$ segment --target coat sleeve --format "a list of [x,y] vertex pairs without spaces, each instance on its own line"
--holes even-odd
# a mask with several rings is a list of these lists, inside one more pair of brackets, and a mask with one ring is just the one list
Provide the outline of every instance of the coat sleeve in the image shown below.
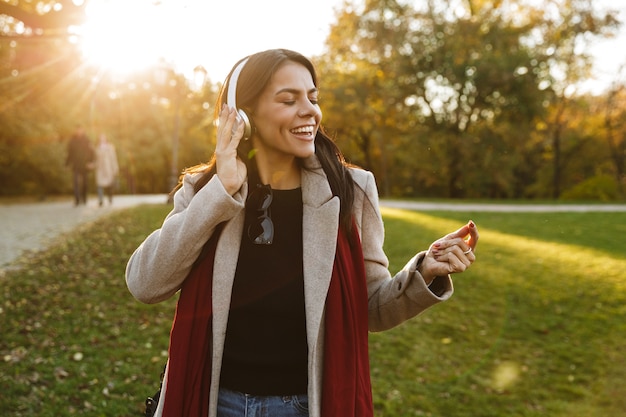
[[216,175],[196,194],[193,186],[197,176],[185,175],[181,188],[175,193],[173,209],[166,217],[161,227],[150,234],[131,255],[126,268],[126,283],[132,295],[137,299],[145,303],[156,303],[169,298],[178,291],[206,242],[220,223],[230,220],[244,207],[244,198],[241,191],[232,196],[226,192]]
[[384,226],[379,206],[378,193],[373,175],[365,171],[355,172],[357,187],[355,195],[355,210],[357,223],[361,236],[368,290],[369,306],[369,331],[382,331],[392,328],[417,315],[432,306],[449,298],[453,292],[452,280],[449,276],[437,277],[429,289],[420,273],[416,271],[417,262],[424,256],[425,252],[418,253],[393,277],[390,272],[388,259],[383,249],[384,237]]

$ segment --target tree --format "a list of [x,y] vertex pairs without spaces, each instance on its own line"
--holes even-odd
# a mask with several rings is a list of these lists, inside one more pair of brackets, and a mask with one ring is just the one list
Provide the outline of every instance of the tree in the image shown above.
[[[531,52],[523,45],[522,40],[532,28],[528,23],[514,19],[508,12],[487,2],[473,2],[466,12],[454,18],[448,14],[452,4],[431,1],[420,16],[422,30],[413,47],[414,51],[427,50],[415,62],[415,67],[421,69],[417,74],[416,111],[425,115],[425,123],[444,140],[434,145],[443,168],[441,174],[447,181],[448,197],[466,197],[470,184],[489,179],[493,181],[482,185],[502,196],[501,185],[497,185],[503,178],[502,165],[515,166],[513,158],[521,142],[513,139],[528,135],[527,128],[540,110],[541,95],[537,90],[537,78],[531,70],[533,63]],[[472,161],[481,161],[481,150],[496,150],[491,173],[488,166],[482,164],[472,167]],[[481,178],[471,178],[474,173]]]
[[551,93],[549,118],[545,120],[547,126],[546,133],[547,145],[551,153],[553,170],[552,189],[552,197],[556,199],[561,195],[562,155],[561,151],[563,130],[567,128],[567,121],[563,116],[576,90],[576,84],[590,76],[591,61],[587,45],[593,36],[605,36],[615,30],[619,22],[614,11],[599,11],[594,9],[591,0],[548,0],[535,14],[539,13],[533,34],[527,41],[535,53],[546,65],[537,68],[538,75],[541,79],[540,88]]
[[326,73],[335,74],[333,102],[344,124],[352,122],[352,140],[363,145],[359,148],[369,161],[365,147],[377,148],[377,140],[371,140],[385,132],[385,147],[378,147],[381,155],[392,154],[394,169],[400,172],[422,172],[404,177],[407,182],[418,179],[427,187],[445,182],[448,197],[464,196],[464,180],[472,162],[468,159],[473,143],[495,135],[479,135],[473,125],[493,126],[502,118],[531,120],[540,108],[536,77],[530,69],[532,60],[529,52],[521,43],[521,37],[531,29],[529,25],[515,26],[496,9],[484,7],[476,15],[450,16],[451,2],[428,2],[423,10],[417,11],[391,0],[366,1],[361,13],[355,6],[345,5],[336,25],[332,27],[328,42],[329,56],[333,57]]
[[409,58],[400,46],[406,42],[406,36],[410,33],[411,9],[393,0],[367,1],[360,13],[354,5],[345,4],[336,24],[332,25],[327,42],[329,53],[320,59],[320,67],[323,74],[322,102],[325,113],[325,125],[335,132],[354,161],[376,172],[382,194],[388,194],[393,181],[388,166],[394,166],[394,175],[403,169],[392,161],[399,155],[395,152],[412,139],[406,135],[407,112],[403,102],[407,94],[402,79],[404,75],[401,70],[404,61]]
[[616,80],[607,93],[601,114],[603,115],[606,141],[614,170],[614,174],[620,195],[623,199],[626,193],[626,92],[626,83]]
[[[368,0],[361,6],[345,2],[327,40],[328,52],[320,59],[324,73],[323,104],[328,111],[324,122],[335,129],[349,156],[377,173],[383,193],[430,195],[436,193],[450,197],[484,196],[499,197],[520,197],[544,194],[536,189],[539,174],[547,161],[554,161],[556,176],[565,164],[560,146],[566,131],[570,142],[577,140],[564,125],[557,129],[567,108],[567,100],[559,107],[555,98],[566,98],[567,87],[584,79],[589,59],[578,48],[588,36],[604,36],[615,21],[612,13],[598,14],[584,0],[553,0],[539,7],[523,0],[424,1],[414,7],[392,0]],[[572,152],[584,148],[582,140],[567,150]],[[562,180],[553,178],[552,187]]]
[[[82,23],[85,4],[75,7],[72,1],[16,1],[10,3],[0,2],[0,53],[0,93],[4,99],[0,103],[0,162],[1,194],[62,194],[71,190],[69,173],[65,166],[65,143],[78,123],[85,126],[93,142],[100,133],[105,133],[117,148],[120,161],[122,192],[167,192],[171,189],[168,180],[173,160],[172,137],[176,120],[180,121],[180,137],[181,151],[176,163],[179,169],[208,159],[213,145],[209,139],[213,128],[204,105],[207,101],[214,102],[215,92],[209,85],[202,96],[192,94],[183,76],[170,70],[162,87],[154,79],[154,68],[122,77],[86,63],[69,36],[69,26]],[[170,85],[176,81],[176,92],[182,98],[180,106],[174,106],[176,96]]]
[[50,36],[67,34],[67,28],[73,25],[78,26],[84,22],[86,2],[77,5],[73,0],[49,0],[31,1],[20,0],[13,2],[0,1],[0,28],[3,28],[0,36],[20,36],[43,35]]

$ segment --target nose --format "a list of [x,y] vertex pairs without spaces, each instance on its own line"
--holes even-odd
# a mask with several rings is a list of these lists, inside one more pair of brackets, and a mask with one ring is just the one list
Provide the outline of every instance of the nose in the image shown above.
[[298,113],[297,113],[299,117],[308,117],[312,116],[315,117],[321,114],[321,112],[318,106],[314,105],[312,102],[307,99],[308,100],[303,100],[304,102],[300,107]]

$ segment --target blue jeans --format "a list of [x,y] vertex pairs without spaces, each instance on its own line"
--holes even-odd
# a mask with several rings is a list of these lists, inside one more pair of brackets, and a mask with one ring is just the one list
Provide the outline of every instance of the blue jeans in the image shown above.
[[302,395],[272,396],[259,396],[246,394],[220,388],[218,397],[217,414],[218,417],[308,417],[308,398],[306,394]]

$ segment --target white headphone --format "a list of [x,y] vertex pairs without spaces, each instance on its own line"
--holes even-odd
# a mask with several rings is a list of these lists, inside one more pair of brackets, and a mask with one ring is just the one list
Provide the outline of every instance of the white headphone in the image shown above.
[[244,124],[244,128],[243,139],[247,140],[251,137],[252,133],[252,125],[250,119],[244,110],[237,108],[236,102],[236,98],[237,82],[240,74],[243,68],[248,60],[248,58],[243,59],[233,71],[230,77],[228,90],[227,93],[227,105],[234,107],[237,111],[237,119],[242,120]]

